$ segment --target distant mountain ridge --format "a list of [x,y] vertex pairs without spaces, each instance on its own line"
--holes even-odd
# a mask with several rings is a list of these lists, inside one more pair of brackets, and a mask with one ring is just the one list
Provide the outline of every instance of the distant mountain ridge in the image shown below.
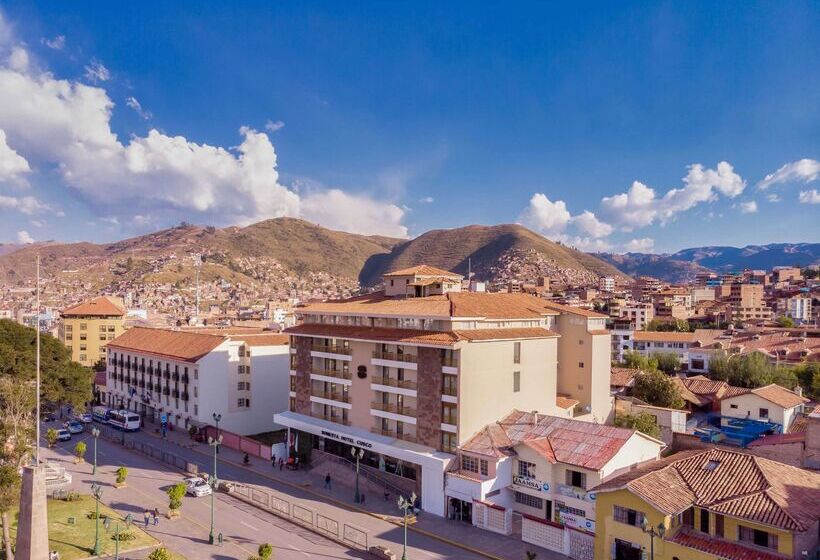
[[693,279],[697,273],[710,271],[719,273],[752,269],[769,270],[775,266],[807,266],[820,264],[820,243],[774,243],[763,245],[751,245],[741,248],[726,246],[713,246],[690,248],[670,254],[627,253],[622,255],[603,253],[595,255],[632,276],[648,275],[672,282],[683,282]]

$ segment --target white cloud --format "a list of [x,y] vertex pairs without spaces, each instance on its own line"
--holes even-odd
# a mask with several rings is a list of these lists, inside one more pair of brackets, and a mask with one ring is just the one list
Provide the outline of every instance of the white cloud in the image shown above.
[[812,189],[807,191],[801,191],[799,194],[799,202],[805,204],[820,204],[820,192],[816,189]]
[[147,120],[153,117],[151,112],[144,109],[139,101],[133,96],[126,97],[126,105],[131,108],[143,119]]
[[5,132],[1,127],[0,130],[0,183],[8,181],[18,181],[22,175],[31,171],[28,161],[8,145]]
[[30,224],[34,226],[35,227],[40,228],[44,227],[45,223],[41,220],[36,220],[32,219],[34,220],[30,220]]
[[65,45],[65,35],[58,35],[52,39],[44,38],[41,39],[41,43],[51,49],[56,50],[62,50]]
[[812,159],[805,158],[800,160],[783,165],[773,173],[769,174],[761,181],[757,185],[757,189],[766,189],[776,184],[791,182],[799,182],[808,183],[818,179],[820,176],[820,161]]
[[29,65],[29,56],[26,50],[20,47],[14,47],[11,52],[8,58],[8,64],[10,68],[20,71],[25,71]]
[[302,199],[302,215],[305,219],[319,223],[328,228],[370,235],[382,235],[405,238],[408,233],[407,228],[401,224],[405,211],[397,206],[375,200],[365,195],[347,193],[338,189],[329,190],[309,194]]
[[583,233],[596,239],[609,236],[613,232],[614,228],[610,225],[599,220],[593,212],[585,210],[582,214],[572,217],[570,223]]
[[23,230],[17,232],[17,237],[18,243],[23,244],[29,244],[34,243],[34,239],[27,231]]
[[85,75],[86,79],[95,84],[102,82],[108,81],[111,77],[110,71],[99,61],[95,59],[85,66]]
[[32,196],[15,197],[13,196],[0,195],[0,209],[16,210],[24,214],[29,215],[48,212],[58,215],[63,215],[63,213],[54,209],[48,205],[42,203]]
[[648,238],[638,238],[630,240],[629,242],[625,244],[624,248],[627,252],[631,252],[648,253],[652,252],[654,248],[654,239],[646,237]]
[[100,221],[112,225],[116,226],[120,224],[119,219],[115,216],[111,216],[109,217],[102,217],[101,216]]
[[265,125],[265,129],[272,133],[277,131],[281,129],[285,126],[284,122],[280,120],[274,121],[268,120]]
[[434,202],[434,198],[430,196],[426,196],[419,199],[419,202],[425,204],[431,204]]
[[561,241],[564,245],[586,252],[607,252],[612,249],[612,245],[607,240],[581,236],[576,236],[558,235],[554,237],[554,241]]
[[739,205],[740,212],[743,214],[749,214],[758,212],[758,207],[756,201],[747,201],[745,202],[741,202]]
[[624,232],[651,225],[657,216],[657,201],[654,190],[640,182],[635,181],[627,192],[608,197],[604,197],[601,202],[601,213],[606,220],[619,226]]
[[560,200],[553,202],[545,195],[541,193],[536,193],[532,197],[528,206],[519,217],[519,221],[528,227],[548,235],[554,235],[563,232],[572,217],[567,209],[565,202]]
[[775,193],[771,193],[766,197],[769,202],[776,203],[781,201],[782,199],[779,195]]

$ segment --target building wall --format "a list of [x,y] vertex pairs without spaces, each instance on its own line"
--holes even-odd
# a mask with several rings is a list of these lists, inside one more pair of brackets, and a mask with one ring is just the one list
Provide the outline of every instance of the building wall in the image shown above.
[[[752,393],[721,400],[721,416],[728,417],[773,422],[782,425],[787,429],[793,415],[793,410],[789,411],[784,411],[783,407],[777,405]],[[764,408],[768,410],[768,418],[760,418],[759,413],[759,408]],[[737,408],[732,408],[731,405],[737,405]]]
[[[458,400],[459,412],[458,441],[460,445],[489,423],[495,422],[514,409],[529,411],[535,410],[543,414],[557,413],[555,402],[556,390],[558,345],[556,339],[521,340],[521,364],[513,364],[514,350],[514,341],[472,342],[461,347],[460,356]],[[520,391],[514,392],[514,371],[520,371]]]
[[443,374],[440,350],[432,348],[419,347],[417,352],[418,360],[417,377],[418,381],[417,398],[417,417],[420,421],[417,425],[416,432],[418,443],[437,449],[441,449],[442,395]]
[[[71,350],[71,359],[88,367],[92,367],[101,359],[106,358],[105,347],[106,343],[121,335],[125,330],[123,317],[90,317],[65,317],[58,330],[58,336],[61,342]],[[80,340],[84,333],[87,340]],[[81,345],[85,345],[85,350],[81,350]],[[100,340],[101,336],[106,340]],[[105,331],[100,331],[101,327]]]
[[627,441],[613,458],[601,469],[600,474],[601,479],[605,479],[620,473],[634,465],[639,464],[658,459],[662,448],[662,445],[636,432]]

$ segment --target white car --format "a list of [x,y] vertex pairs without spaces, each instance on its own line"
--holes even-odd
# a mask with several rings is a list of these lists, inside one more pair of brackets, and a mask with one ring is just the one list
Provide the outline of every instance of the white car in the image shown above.
[[60,441],[67,441],[71,440],[71,432],[67,429],[58,429],[57,431],[56,429],[57,435],[57,440]]
[[191,477],[184,480],[186,487],[186,494],[196,497],[208,496],[208,495],[212,494],[212,489],[210,484],[204,479],[200,477]]

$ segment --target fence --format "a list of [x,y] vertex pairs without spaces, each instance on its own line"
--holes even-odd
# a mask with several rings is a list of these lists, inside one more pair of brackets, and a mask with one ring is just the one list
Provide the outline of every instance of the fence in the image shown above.
[[341,523],[335,519],[319,513],[307,507],[289,501],[270,491],[233,482],[226,485],[230,494],[258,507],[349,547],[361,550],[368,550],[368,532],[346,523]]
[[[181,470],[188,472],[206,471],[204,462],[200,463],[188,461],[179,456],[164,449],[145,442],[136,440],[125,435],[124,440],[125,447]],[[119,442],[123,441],[123,432],[106,426],[99,427],[100,432],[100,436],[108,440]]]
[[[271,449],[270,445],[221,429],[218,433],[222,438],[222,446],[232,449],[269,461],[271,458]],[[215,427],[210,425],[204,427],[205,433],[205,437],[217,437],[217,431]]]

